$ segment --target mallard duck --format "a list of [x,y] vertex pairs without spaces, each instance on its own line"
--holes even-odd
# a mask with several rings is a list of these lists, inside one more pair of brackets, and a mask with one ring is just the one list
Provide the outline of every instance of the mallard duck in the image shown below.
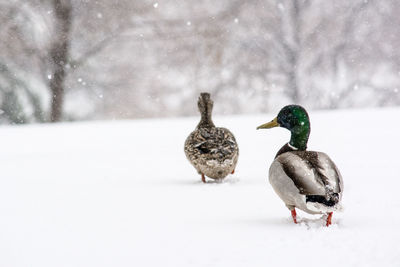
[[206,182],[205,177],[206,176],[213,179],[222,179],[232,172],[233,175],[238,159],[238,146],[234,136],[228,129],[215,126],[212,120],[212,114],[213,102],[210,97],[210,93],[201,93],[198,102],[198,108],[201,115],[201,119],[195,130],[187,138],[184,146],[184,150],[187,158],[201,176],[204,183]]
[[343,182],[342,177],[335,163],[330,159],[328,155],[322,152],[308,151],[307,147],[310,131],[310,124],[309,117],[305,109],[298,105],[289,105],[282,108],[276,118],[271,121],[260,126],[256,129],[267,129],[275,127],[282,127],[288,129],[291,133],[291,140],[281,148],[276,155],[269,170],[269,180],[274,190],[284,202],[291,213],[294,223],[297,223],[296,212],[296,208],[311,214],[326,214],[326,227],[331,224],[333,211],[339,210],[343,191]]

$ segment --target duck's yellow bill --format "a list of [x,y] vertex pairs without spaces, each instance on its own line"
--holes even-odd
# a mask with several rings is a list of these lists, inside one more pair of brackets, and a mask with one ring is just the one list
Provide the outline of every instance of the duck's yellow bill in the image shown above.
[[257,127],[257,131],[259,129],[267,129],[280,126],[278,122],[277,121],[277,117],[275,118],[270,122],[263,124]]

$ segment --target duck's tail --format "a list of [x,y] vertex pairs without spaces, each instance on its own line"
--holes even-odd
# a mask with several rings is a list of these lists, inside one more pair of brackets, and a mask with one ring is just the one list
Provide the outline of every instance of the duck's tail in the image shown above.
[[306,204],[309,209],[314,211],[325,212],[340,211],[344,210],[340,202],[340,195],[337,193],[331,193],[333,194],[329,194],[329,197],[321,195],[307,195],[306,198]]
[[338,193],[334,193],[328,197],[320,195],[307,195],[306,198],[306,202],[315,202],[323,204],[329,207],[332,207],[336,205],[339,201],[339,195]]

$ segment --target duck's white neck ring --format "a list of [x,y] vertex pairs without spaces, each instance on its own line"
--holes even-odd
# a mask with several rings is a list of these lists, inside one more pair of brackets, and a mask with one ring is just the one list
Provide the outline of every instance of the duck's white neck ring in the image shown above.
[[290,148],[294,150],[298,150],[299,149],[290,144],[290,142],[289,142],[287,143]]

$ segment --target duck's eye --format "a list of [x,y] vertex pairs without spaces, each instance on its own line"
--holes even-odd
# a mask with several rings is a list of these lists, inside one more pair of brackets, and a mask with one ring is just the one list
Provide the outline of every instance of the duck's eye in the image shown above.
[[290,112],[286,112],[284,115],[284,118],[286,118],[286,120],[291,120],[292,118],[292,114]]

